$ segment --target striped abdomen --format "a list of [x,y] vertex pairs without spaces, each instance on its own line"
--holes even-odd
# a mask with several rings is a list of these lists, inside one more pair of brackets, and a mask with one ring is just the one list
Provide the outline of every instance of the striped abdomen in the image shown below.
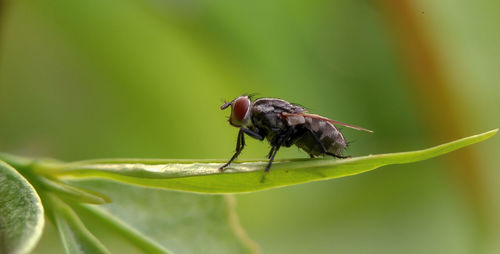
[[304,122],[300,124],[304,129],[304,134],[296,139],[294,143],[296,145],[311,155],[317,156],[325,154],[325,150],[329,153],[339,156],[341,156],[342,152],[347,146],[345,139],[338,129],[332,124],[328,122],[320,120],[307,117],[304,117]]

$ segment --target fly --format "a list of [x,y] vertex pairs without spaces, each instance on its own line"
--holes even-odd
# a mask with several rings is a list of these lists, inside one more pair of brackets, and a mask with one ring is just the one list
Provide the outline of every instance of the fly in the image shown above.
[[340,125],[351,128],[368,132],[372,131],[361,127],[336,121],[322,116],[307,113],[306,109],[301,106],[276,98],[261,98],[252,102],[249,96],[244,95],[238,97],[232,101],[224,103],[221,107],[221,111],[231,106],[231,114],[229,120],[231,125],[240,129],[238,133],[235,153],[228,162],[218,169],[222,171],[236,159],[243,149],[245,145],[245,134],[260,141],[267,139],[271,145],[271,149],[266,157],[269,159],[265,172],[269,172],[273,161],[276,154],[281,147],[288,147],[295,145],[308,153],[311,158],[322,155],[327,155],[338,158],[347,158],[350,156],[341,156],[347,145],[344,135],[333,125]]

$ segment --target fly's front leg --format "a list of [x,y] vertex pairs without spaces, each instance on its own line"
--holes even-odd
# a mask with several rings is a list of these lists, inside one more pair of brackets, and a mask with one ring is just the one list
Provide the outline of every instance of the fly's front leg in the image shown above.
[[238,134],[236,148],[235,154],[234,154],[228,162],[219,168],[219,171],[222,171],[228,166],[232,163],[232,161],[236,159],[243,149],[245,145],[244,134],[242,130],[240,128],[240,132],[239,130]]
[[240,128],[241,132],[242,130],[243,132],[251,137],[252,137],[261,141],[264,140],[264,136],[258,133],[259,131],[257,128],[257,132],[244,128]]

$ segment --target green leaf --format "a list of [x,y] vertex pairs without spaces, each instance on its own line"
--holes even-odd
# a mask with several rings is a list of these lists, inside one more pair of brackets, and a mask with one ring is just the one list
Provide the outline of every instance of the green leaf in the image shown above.
[[43,188],[55,193],[61,197],[71,198],[70,199],[85,203],[98,204],[103,204],[111,202],[110,198],[100,193],[84,189],[85,188],[79,188],[65,184],[56,179],[49,179],[42,177],[37,177],[37,181]]
[[47,209],[50,217],[54,222],[57,228],[64,246],[66,253],[76,254],[93,253],[110,253],[95,236],[90,233],[86,228],[72,208],[54,196],[49,194],[44,196],[44,202],[47,206]]
[[44,211],[39,196],[31,184],[11,166],[0,160],[0,253],[29,253],[35,246],[41,236],[44,225]]
[[101,179],[99,180],[90,180],[72,181],[72,184],[91,189],[105,194],[113,199],[112,203],[98,206],[88,205],[81,205],[78,211],[87,218],[98,220],[99,224],[113,229],[146,253],[244,253],[257,252],[256,248],[244,234],[238,223],[231,201],[226,201],[232,197],[217,195],[201,195],[189,193],[138,187]]
[[133,184],[152,187],[206,193],[231,193],[255,191],[301,183],[335,178],[358,174],[378,168],[385,165],[409,163],[429,159],[487,139],[497,134],[498,128],[481,134],[472,136],[423,150],[407,152],[373,155],[340,160],[334,159],[300,159],[276,161],[271,169],[270,173],[264,173],[266,161],[241,162],[233,164],[222,173],[218,169],[224,161],[162,160],[107,160],[87,161],[56,165],[40,165],[37,169],[40,174],[45,174],[76,177],[102,177]]

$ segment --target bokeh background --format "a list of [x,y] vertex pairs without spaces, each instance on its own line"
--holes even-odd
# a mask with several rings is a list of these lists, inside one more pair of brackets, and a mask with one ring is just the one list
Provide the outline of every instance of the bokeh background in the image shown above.
[[[127,0],[24,1],[0,0],[0,151],[30,156],[46,156],[68,161],[104,157],[205,158],[230,158],[234,149],[237,130],[226,123],[227,112],[218,110],[222,102],[245,93],[256,93],[260,96],[281,98],[304,105],[312,112],[375,130],[374,135],[344,128],[345,137],[352,142],[346,154],[353,156],[418,149],[500,127],[500,2],[490,0],[385,0],[283,1]],[[440,158],[410,165],[390,166],[357,176],[306,184],[237,196],[239,218],[250,236],[259,243],[264,253],[500,253],[500,138],[495,138]],[[265,158],[269,144],[247,139],[248,146],[239,158]],[[61,247],[53,228],[48,224],[38,252]],[[279,158],[308,157],[296,148],[280,150]]]

